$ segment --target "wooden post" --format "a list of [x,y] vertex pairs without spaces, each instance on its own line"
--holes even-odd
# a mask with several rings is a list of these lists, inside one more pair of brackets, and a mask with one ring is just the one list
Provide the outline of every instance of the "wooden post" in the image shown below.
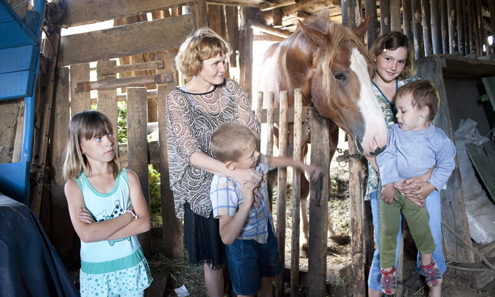
[[367,44],[369,50],[377,38],[378,36],[378,31],[377,12],[376,1],[374,0],[365,0],[365,9],[366,17],[372,16],[371,17],[367,32]]
[[271,11],[273,20],[273,28],[279,28],[283,27],[283,13],[282,8],[276,8]]
[[457,21],[456,28],[457,36],[458,48],[458,52],[463,56],[465,55],[464,36],[464,21],[463,17],[464,13],[463,11],[462,0],[456,0],[455,4],[456,6],[456,13]]
[[[299,247],[300,243],[299,239],[300,233],[300,207],[301,187],[301,183],[300,179],[301,175],[301,169],[293,168],[292,214],[292,231],[291,254],[291,273],[290,277],[291,297],[299,296]],[[302,92],[298,87],[294,92],[294,145],[293,160],[302,160],[302,115],[303,111],[302,106]]]
[[270,156],[273,155],[274,135],[274,111],[275,99],[275,95],[273,92],[269,92],[267,116],[267,140],[266,155]]
[[433,50],[432,48],[431,21],[431,15],[430,0],[421,0],[421,10],[420,10],[422,17],[423,33],[424,51],[424,55],[427,56],[431,55]]
[[69,82],[69,69],[65,67],[57,68],[54,108],[54,114],[50,145],[51,145],[51,162],[50,166],[51,180],[51,195],[50,224],[48,229],[45,227],[51,234],[50,238],[54,246],[64,263],[74,265],[78,265],[77,261],[79,252],[77,241],[79,241],[71,223],[64,190],[65,181],[62,176],[62,167],[64,159],[64,150],[67,144],[68,132],[68,127],[70,119],[69,91],[70,87]]
[[482,53],[480,40],[480,36],[481,34],[478,27],[479,16],[478,14],[479,6],[478,8],[479,1],[477,0],[473,0],[472,4],[473,4],[472,8],[473,20],[473,39],[475,50],[475,54],[476,58],[477,58],[481,57]]
[[414,39],[415,58],[416,60],[424,56],[423,51],[423,42],[421,26],[421,0],[411,0],[413,17],[413,31]]
[[380,0],[380,23],[381,35],[383,35],[388,32],[390,31],[390,0]]
[[162,216],[163,226],[162,224],[163,251],[164,255],[171,258],[180,259],[184,256],[183,237],[183,229],[181,220],[177,218],[175,212],[173,191],[170,188],[169,170],[166,123],[166,111],[167,97],[170,92],[176,88],[177,84],[177,79],[173,61],[175,56],[174,52],[160,52],[155,55],[156,60],[160,60],[164,62],[164,69],[157,69],[157,73],[174,73],[172,83],[158,85],[157,95],[158,111],[158,117],[160,152],[160,171]]
[[442,48],[442,35],[441,20],[440,13],[441,1],[432,1],[430,2],[431,6],[431,28],[432,44],[433,54],[441,54],[443,53]]
[[414,40],[412,28],[413,24],[413,15],[411,3],[412,0],[403,0],[402,3],[403,3],[402,8],[403,6],[403,24],[404,34],[408,37],[411,42]]
[[[285,268],[285,244],[286,206],[287,172],[287,168],[278,168],[277,199],[277,233],[279,253],[281,258],[281,260]],[[288,129],[288,104],[287,91],[280,92],[279,117],[279,156],[287,157]],[[284,272],[275,278],[276,286],[276,292],[275,296],[282,297],[284,296]]]
[[263,92],[259,91],[258,94],[257,98],[256,113],[256,119],[258,123],[260,126],[261,128],[262,120],[263,100]]
[[449,0],[440,0],[440,17],[441,25],[442,47],[442,53],[447,55],[450,51],[449,34],[449,20],[447,6],[447,1]]
[[474,38],[473,31],[473,23],[474,19],[473,14],[474,14],[473,7],[473,2],[472,0],[468,0],[466,4],[466,8],[465,11],[467,15],[467,24],[468,32],[466,36],[468,36],[467,49],[466,51],[467,55],[475,54]]
[[[144,197],[149,207],[149,184],[148,161],[147,122],[147,91],[145,87],[129,87],[127,90],[127,97],[128,119],[127,125],[128,129],[128,168],[134,171],[137,175],[139,179]],[[151,257],[151,233],[149,230],[148,232],[139,234],[138,237],[146,257]]]
[[74,64],[70,66],[70,75],[71,97],[70,103],[71,117],[76,114],[82,111],[90,110],[91,106],[91,100],[89,92],[77,92],[77,83],[91,80],[90,79],[90,71],[88,63],[83,63],[81,64]]
[[449,53],[454,53],[458,51],[456,29],[457,23],[455,0],[447,0],[448,25],[449,35]]
[[196,29],[198,29],[208,25],[207,8],[206,0],[195,0],[194,11],[195,25],[196,23]]
[[399,31],[399,33],[402,29],[401,24],[402,24],[400,7],[401,9],[401,0],[390,0],[390,27],[391,31]]
[[353,28],[355,28],[359,26],[363,21],[362,15],[361,0],[354,0],[352,1],[353,13]]
[[[97,109],[104,114],[109,118],[115,132],[116,136],[118,132],[118,119],[117,92],[115,88],[110,90],[97,90],[98,97]],[[116,60],[101,60],[97,62],[97,80],[115,79],[117,75],[113,74],[103,75],[101,70],[106,67],[111,67],[116,66]]]
[[226,6],[227,35],[229,43],[231,44],[232,49],[232,53],[230,57],[230,67],[237,67],[237,57],[236,53],[239,49],[238,26],[238,8],[231,6]]
[[[310,215],[308,265],[310,296],[326,296],[326,267],[328,216],[328,182],[329,180],[327,176],[321,176],[315,181],[311,181],[310,188]],[[312,110],[311,115],[311,151],[311,164],[318,164],[322,167],[328,170],[330,161],[329,134],[328,120],[319,116],[315,110]],[[360,297],[365,295],[356,295]]]
[[46,73],[39,72],[38,83],[47,87],[41,89],[38,96],[38,102],[36,102],[36,116],[40,124],[39,129],[34,129],[33,143],[37,149],[33,149],[31,168],[35,168],[39,169],[36,178],[38,182],[36,186],[31,192],[30,209],[34,212],[36,216],[40,217],[40,210],[45,183],[48,180],[45,175],[50,129],[52,118],[54,99],[55,78],[60,37],[59,28],[56,32],[52,32],[47,38],[46,42],[53,46],[53,56],[51,60],[46,59],[48,67]]
[[341,6],[342,24],[350,28],[353,28],[353,19],[352,1],[350,0],[341,0]]
[[221,36],[224,37],[224,32],[222,32],[221,23],[221,8],[223,8],[219,5],[208,4],[208,26],[214,31]]
[[[365,296],[366,292],[366,285],[364,271],[364,259],[363,230],[363,194],[361,186],[364,178],[363,173],[363,164],[360,158],[351,158],[349,162],[349,186],[350,206],[351,228],[351,244],[353,280],[352,282],[353,290],[353,296]],[[349,155],[360,155],[353,139],[349,139]]]
[[[492,1],[490,1],[489,4],[490,16],[491,14],[490,21],[490,27],[492,31],[492,35],[490,36],[495,39],[495,3]],[[495,43],[491,43],[493,44],[490,47],[487,43],[487,50],[489,51],[494,49],[495,47]],[[491,52],[490,51],[489,55],[493,60],[495,53]],[[495,42],[495,40],[493,40],[493,42]]]

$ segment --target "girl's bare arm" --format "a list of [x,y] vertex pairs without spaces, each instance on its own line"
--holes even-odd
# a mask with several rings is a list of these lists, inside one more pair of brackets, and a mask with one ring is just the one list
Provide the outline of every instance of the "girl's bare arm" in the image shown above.
[[100,222],[90,223],[85,222],[78,217],[78,212],[85,209],[84,199],[81,191],[76,181],[74,180],[69,180],[65,185],[64,190],[68,205],[71,221],[76,232],[83,242],[95,242],[105,240],[122,228],[130,223],[133,219],[132,214],[126,213],[114,219]]

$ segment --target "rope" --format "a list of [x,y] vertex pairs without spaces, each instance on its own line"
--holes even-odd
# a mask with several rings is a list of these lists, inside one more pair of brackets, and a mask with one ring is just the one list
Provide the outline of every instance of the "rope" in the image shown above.
[[471,245],[462,238],[448,225],[442,220],[442,225],[448,229],[452,234],[471,250],[477,255],[480,257],[483,263],[493,270],[495,270],[495,267],[486,259],[484,255],[480,253],[477,249],[472,247],[472,245]]

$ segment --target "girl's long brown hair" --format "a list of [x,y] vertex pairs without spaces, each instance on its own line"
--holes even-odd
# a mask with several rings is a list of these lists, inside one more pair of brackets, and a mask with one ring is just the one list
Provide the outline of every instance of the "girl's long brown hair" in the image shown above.
[[[73,116],[70,122],[68,132],[68,141],[64,153],[65,157],[63,167],[63,178],[67,181],[75,178],[83,171],[87,176],[91,171],[91,167],[87,160],[86,156],[82,154],[80,144],[81,140],[84,139],[88,140],[94,137],[101,137],[114,132],[112,125],[107,117],[103,113],[96,111],[83,111]],[[113,175],[116,180],[122,169],[120,161],[116,153],[111,163],[113,168]]]

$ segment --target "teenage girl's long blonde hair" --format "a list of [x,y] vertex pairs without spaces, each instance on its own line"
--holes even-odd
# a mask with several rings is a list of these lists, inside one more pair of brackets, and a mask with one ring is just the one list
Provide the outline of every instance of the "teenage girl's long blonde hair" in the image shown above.
[[[84,139],[88,140],[94,137],[101,137],[113,133],[112,125],[107,117],[99,111],[83,111],[73,116],[69,124],[67,145],[64,152],[65,158],[63,166],[63,177],[66,181],[78,177],[81,172],[84,172],[87,176],[91,171],[91,167],[87,160],[86,156],[82,154],[80,144],[81,140]],[[116,180],[122,169],[120,161],[118,157],[116,153],[111,163],[113,168],[113,175]]]

